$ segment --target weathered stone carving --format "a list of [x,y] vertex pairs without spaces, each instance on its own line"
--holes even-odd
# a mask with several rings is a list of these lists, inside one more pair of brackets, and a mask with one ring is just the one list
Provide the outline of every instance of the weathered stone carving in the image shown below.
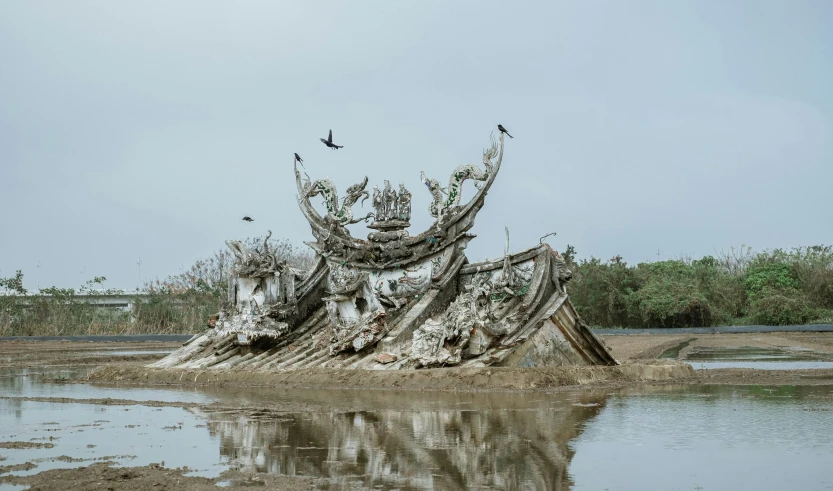
[[[519,328],[524,315],[515,311],[533,278],[531,268],[512,265],[508,249],[508,227],[503,268],[498,272],[476,274],[471,281],[440,317],[427,320],[413,334],[413,357],[419,366],[457,365],[463,358],[481,355],[500,337],[506,336]],[[473,337],[476,345],[468,346]]]
[[461,202],[463,182],[468,179],[473,179],[477,181],[487,181],[495,171],[494,159],[498,157],[499,151],[497,143],[493,138],[491,147],[484,152],[482,161],[486,169],[481,169],[473,164],[465,164],[460,166],[450,175],[448,188],[441,188],[437,180],[428,178],[421,172],[420,178],[434,198],[429,206],[429,212],[433,217],[440,218],[446,211],[454,208]]
[[572,278],[573,274],[562,257],[556,253],[554,255],[553,266],[555,271],[553,276],[556,284],[556,288],[566,295],[567,292],[566,286]]
[[386,317],[390,313],[405,306],[411,298],[426,291],[430,286],[432,275],[432,263],[428,260],[417,267],[387,271],[362,271],[338,264],[332,265],[329,280],[328,296],[324,299],[327,303],[328,314],[333,330],[330,342],[330,352],[333,356],[346,350],[358,351],[376,342],[388,329]]
[[230,240],[226,242],[236,259],[232,271],[233,275],[229,282],[228,302],[221,311],[217,335],[224,335],[232,333],[245,333],[250,340],[262,337],[278,338],[287,332],[289,325],[280,321],[296,312],[295,283],[299,277],[285,261],[279,260],[275,253],[269,251],[268,241],[271,236],[270,230],[264,240],[262,249],[249,249],[239,241]]
[[384,219],[387,220],[393,220],[397,219],[397,198],[396,193],[391,186],[389,181],[385,179],[383,194],[385,208]]
[[446,201],[445,196],[447,192],[439,183],[436,179],[428,178],[422,170],[419,177],[431,194],[433,199],[428,208],[429,214],[433,217],[439,217],[446,207],[444,205]]
[[[538,364],[616,364],[604,347],[581,322],[568,300],[565,286],[572,275],[561,257],[546,244],[510,255],[508,228],[503,259],[470,264],[463,251],[474,236],[469,232],[500,169],[504,147],[503,132],[483,154],[483,166],[462,165],[454,171],[445,190],[436,180],[420,175],[433,197],[429,212],[437,219],[425,232],[409,235],[412,195],[401,182],[396,191],[387,180],[367,193],[368,177],[348,188],[342,200],[330,179],[303,179],[296,165],[295,170],[298,203],[316,241],[307,243],[319,254],[315,267],[304,273],[292,269],[265,246],[249,249],[236,240],[227,242],[236,258],[227,304],[222,308],[219,326],[156,365],[195,368],[235,366],[266,369],[288,369],[311,366],[372,368],[389,370],[450,365],[475,366],[506,364],[529,367]],[[367,240],[352,237],[346,226],[373,218]],[[373,211],[363,218],[354,218],[352,206],[371,197]],[[466,179],[474,180],[476,191],[468,202],[462,202],[460,191]],[[314,196],[323,196],[326,212],[322,215],[309,201]]]
[[372,201],[374,209],[374,220],[383,220],[386,214],[385,203],[382,194],[378,187],[374,184]]
[[[235,256],[236,260],[232,269],[233,274],[240,276],[253,277],[267,277],[277,272],[281,263],[274,254],[269,253],[267,246],[264,243],[264,251],[250,250],[239,241],[233,240],[227,240],[226,244]],[[269,231],[266,240],[271,236],[271,231]]]
[[385,328],[384,320],[385,310],[379,302],[368,282],[369,273],[338,264],[333,264],[330,271],[328,287],[329,296],[324,299],[327,304],[328,315],[332,326],[332,333],[330,341],[330,353],[334,355],[351,347],[357,351],[361,349]]
[[399,183],[398,204],[398,214],[397,219],[405,221],[409,221],[411,216],[411,194],[405,187],[403,183]]
[[348,188],[343,199],[340,206],[337,191],[335,185],[328,179],[321,179],[305,185],[303,194],[305,198],[313,197],[319,195],[323,195],[328,218],[336,223],[343,225],[356,223],[369,219],[370,215],[357,219],[353,219],[353,215],[352,206],[357,202],[360,197],[364,196],[364,200],[368,199],[369,194],[364,190],[369,179],[365,177],[362,182],[353,185]]
[[[399,186],[398,194],[391,186],[389,180],[384,180],[385,185],[383,190],[379,190],[378,186],[374,186],[373,196],[374,216],[374,221],[370,228],[385,229],[403,229],[408,226],[411,214],[411,194],[401,182]],[[399,233],[395,237],[399,238]],[[376,237],[386,237],[384,235]]]
[[478,326],[482,328],[475,303],[476,298],[484,291],[481,285],[475,285],[455,299],[440,319],[430,319],[420,326],[414,333],[413,337],[412,356],[419,366],[434,366],[455,365],[460,363],[463,351],[472,333]]
[[[374,212],[367,215],[363,220],[373,217],[373,222],[368,226],[380,231],[371,233],[367,242],[353,238],[343,225],[357,222],[349,209],[364,192],[364,183],[354,186],[356,194],[345,197],[344,205],[339,209],[334,185],[327,179],[304,183],[296,166],[295,171],[301,209],[310,223],[316,241],[308,244],[330,260],[379,268],[415,263],[443,249],[474,237],[465,233],[473,226],[477,212],[482,207],[485,196],[499,169],[503,151],[503,133],[498,140],[492,140],[492,147],[484,152],[485,171],[471,165],[459,167],[451,178],[451,185],[454,195],[450,200],[437,197],[432,205],[432,214],[438,217],[437,222],[424,232],[417,235],[409,235],[405,229],[409,225],[411,197],[403,185],[398,195],[388,181],[383,189],[374,189],[373,196]],[[465,205],[461,205],[459,189],[465,179],[484,179],[475,196]],[[309,197],[317,194],[324,194],[328,212],[323,218],[309,203]]]

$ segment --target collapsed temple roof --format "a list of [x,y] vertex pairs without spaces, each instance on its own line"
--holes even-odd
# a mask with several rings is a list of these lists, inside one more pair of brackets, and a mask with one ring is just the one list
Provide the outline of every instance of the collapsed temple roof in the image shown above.
[[[194,337],[185,347],[149,366],[210,369],[245,368],[266,370],[317,367],[384,369],[409,369],[448,366],[479,366],[608,365],[617,363],[576,312],[567,295],[567,285],[572,275],[560,255],[546,244],[510,255],[508,231],[504,258],[470,264],[463,250],[474,235],[469,233],[499,172],[505,148],[502,132],[483,153],[482,165],[464,164],[453,170],[446,187],[422,174],[421,179],[433,198],[428,211],[436,220],[426,231],[410,236],[411,194],[402,183],[396,190],[387,181],[367,192],[368,177],[347,189],[341,198],[330,179],[304,179],[295,167],[298,205],[309,223],[315,242],[308,242],[319,258],[309,272],[294,271],[268,251],[249,251],[238,242],[228,242],[239,262],[217,328]],[[371,199],[374,211],[363,217],[354,217],[352,207],[360,198]],[[370,221],[368,239],[354,238],[345,225]],[[474,180],[477,191],[465,204],[461,193],[464,180]],[[309,199],[323,197],[326,213],[318,213]]]

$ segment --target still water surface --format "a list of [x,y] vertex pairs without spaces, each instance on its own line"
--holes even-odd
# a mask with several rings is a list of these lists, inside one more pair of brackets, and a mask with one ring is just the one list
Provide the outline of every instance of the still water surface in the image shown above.
[[[364,488],[389,489],[565,489],[596,490],[833,489],[833,386],[783,387],[682,386],[611,391],[586,390],[555,393],[443,393],[240,389],[187,390],[128,388],[46,383],[36,377],[4,372],[0,382],[0,442],[49,443],[54,448],[0,449],[1,466],[32,462],[37,468],[13,473],[35,473],[49,468],[88,465],[94,459],[108,459],[129,467],[164,461],[167,467],[189,466],[197,475],[216,476],[228,467],[325,478],[320,487],[327,489]],[[36,395],[55,397],[109,397],[122,399],[203,402],[258,406],[289,399],[310,408],[304,412],[281,414],[266,412],[219,412],[206,409],[24,401],[17,397]]]

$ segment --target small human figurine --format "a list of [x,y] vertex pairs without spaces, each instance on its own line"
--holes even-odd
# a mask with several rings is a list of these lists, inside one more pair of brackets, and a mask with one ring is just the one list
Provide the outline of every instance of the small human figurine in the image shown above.
[[409,221],[411,214],[411,194],[405,187],[403,183],[399,183],[398,208],[398,217],[400,220]]
[[388,220],[397,218],[397,197],[396,192],[391,186],[389,180],[384,180],[385,186],[383,191],[383,195],[385,208],[385,219]]
[[374,185],[372,197],[372,204],[374,208],[375,214],[375,220],[384,221],[386,213],[382,193],[379,189],[378,186]]

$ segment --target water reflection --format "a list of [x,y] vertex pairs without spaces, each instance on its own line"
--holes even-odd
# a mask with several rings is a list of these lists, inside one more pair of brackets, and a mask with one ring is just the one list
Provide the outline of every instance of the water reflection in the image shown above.
[[771,361],[790,362],[803,362],[820,361],[830,358],[829,354],[815,352],[811,350],[792,347],[774,348],[744,347],[723,347],[697,346],[686,356],[685,360],[693,362],[728,361],[763,362]]
[[549,407],[485,409],[477,403],[472,409],[384,410],[331,413],[324,412],[284,415],[277,419],[239,419],[220,414],[206,415],[211,433],[220,436],[220,452],[243,469],[292,475],[309,475],[329,478],[332,489],[358,485],[363,487],[413,489],[569,489],[572,484],[567,470],[574,453],[569,444],[582,430],[586,422],[600,413],[604,405],[604,395],[582,395],[580,400],[543,401]]
[[[833,483],[833,444],[826,429],[833,427],[833,386],[674,386],[636,386],[612,391],[579,390],[555,393],[423,393],[419,392],[214,389],[198,396],[221,404],[202,406],[202,410],[170,407],[43,402],[0,398],[0,442],[49,442],[54,448],[0,449],[6,466],[32,461],[39,467],[14,474],[40,472],[49,468],[81,466],[96,460],[116,460],[120,465],[139,466],[164,460],[169,467],[187,466],[208,477],[215,477],[230,466],[252,471],[322,477],[324,489],[698,489],[823,489]],[[179,393],[180,400],[194,397],[189,393]],[[65,455],[82,461],[65,461]]]
[[833,447],[829,428],[833,427],[833,386],[702,386],[670,387],[631,389],[610,395],[605,409],[573,443],[576,451],[570,470],[578,490],[708,489],[712,490],[763,489],[829,489],[833,483]]
[[[0,397],[43,397],[84,399],[95,398],[120,398],[140,401],[189,402],[211,402],[212,398],[195,388],[185,389],[148,388],[142,387],[120,387],[109,385],[95,385],[75,383],[59,383],[65,381],[82,379],[96,366],[64,366],[51,365],[47,366],[21,367],[0,367]],[[0,406],[0,411],[8,411],[7,406]]]

